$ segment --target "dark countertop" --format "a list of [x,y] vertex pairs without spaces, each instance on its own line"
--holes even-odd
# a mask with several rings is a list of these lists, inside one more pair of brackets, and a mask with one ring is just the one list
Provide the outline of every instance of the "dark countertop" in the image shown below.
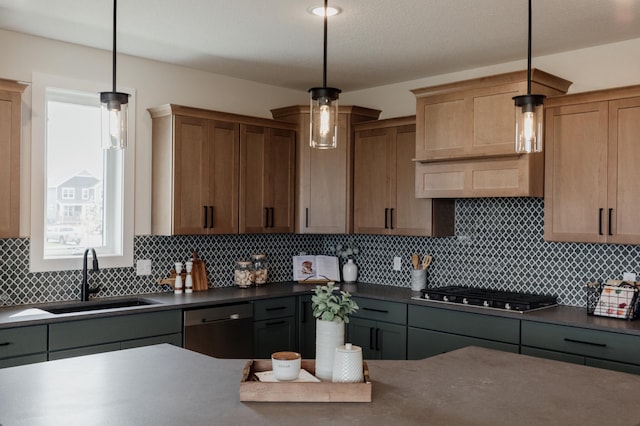
[[[19,315],[31,308],[45,308],[49,306],[57,306],[75,302],[60,302],[30,305],[20,305],[0,308],[0,329],[18,326],[44,324],[80,319],[113,316],[176,309],[190,309],[214,305],[249,302],[255,300],[295,295],[310,294],[315,285],[285,282],[283,283],[270,283],[263,286],[244,289],[234,287],[214,288],[207,291],[178,295],[171,293],[157,293],[111,298],[107,300],[114,300],[138,298],[155,302],[151,305],[105,310],[53,315],[48,313],[25,315]],[[419,292],[412,292],[410,288],[361,283],[356,284],[341,284],[341,288],[356,296],[423,306],[489,315],[587,328],[611,332],[640,335],[640,321],[632,321],[592,316],[587,316],[585,308],[561,306],[525,313],[502,311],[477,307],[417,300],[411,298],[419,296]]]
[[330,424],[356,426],[361,425],[560,425],[639,425],[640,406],[637,402],[640,376],[475,347],[469,347],[418,361],[367,361],[372,383],[372,403],[279,403],[239,401],[239,385],[245,360],[222,360],[165,344],[2,369],[0,373],[0,423],[6,426],[55,425],[136,425],[269,425]]

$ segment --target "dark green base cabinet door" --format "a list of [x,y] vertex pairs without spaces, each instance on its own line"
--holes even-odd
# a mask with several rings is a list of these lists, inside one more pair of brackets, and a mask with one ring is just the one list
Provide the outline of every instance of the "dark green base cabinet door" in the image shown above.
[[362,347],[364,359],[405,360],[407,355],[406,349],[407,339],[407,327],[402,325],[388,323],[352,317],[347,325],[346,341],[358,346]]
[[407,335],[407,351],[408,359],[413,360],[422,359],[454,350],[469,346],[476,346],[505,351],[515,353],[519,353],[519,345],[500,342],[434,331],[408,327]]
[[299,326],[298,331],[299,352],[301,353],[303,359],[315,359],[316,320],[313,316],[312,304],[311,299],[311,295],[307,295],[298,297]]
[[296,351],[295,338],[296,325],[294,317],[286,317],[277,319],[260,321],[254,322],[254,354],[257,359],[270,359],[272,353],[279,351]]

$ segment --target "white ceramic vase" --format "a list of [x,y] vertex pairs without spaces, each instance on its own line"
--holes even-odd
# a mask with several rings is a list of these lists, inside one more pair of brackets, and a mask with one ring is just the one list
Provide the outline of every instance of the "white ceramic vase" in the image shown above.
[[340,346],[344,345],[344,322],[327,321],[319,319],[316,320],[316,376],[322,380],[326,380],[331,381],[333,376],[334,358],[336,348]]
[[343,275],[343,281],[346,283],[355,283],[357,280],[358,266],[354,263],[353,259],[348,259],[346,264],[345,262],[342,269]]

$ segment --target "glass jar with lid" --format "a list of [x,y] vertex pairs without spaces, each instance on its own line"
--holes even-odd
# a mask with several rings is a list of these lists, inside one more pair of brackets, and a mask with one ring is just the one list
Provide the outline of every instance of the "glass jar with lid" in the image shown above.
[[238,260],[236,263],[234,273],[234,280],[236,285],[241,288],[246,288],[250,287],[253,283],[254,277],[253,262],[246,260]]
[[268,266],[265,254],[252,254],[251,259],[253,264],[254,278],[254,283],[257,285],[261,285],[267,283],[268,277]]

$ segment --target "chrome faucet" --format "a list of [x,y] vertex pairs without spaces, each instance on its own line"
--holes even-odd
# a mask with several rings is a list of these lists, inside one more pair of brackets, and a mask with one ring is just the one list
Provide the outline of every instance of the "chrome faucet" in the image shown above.
[[94,248],[87,248],[84,253],[83,264],[83,276],[81,286],[81,301],[88,301],[90,294],[99,293],[101,285],[93,288],[89,288],[88,277],[88,253],[91,252],[93,261],[92,270],[94,273],[99,271],[98,263],[98,259]]

